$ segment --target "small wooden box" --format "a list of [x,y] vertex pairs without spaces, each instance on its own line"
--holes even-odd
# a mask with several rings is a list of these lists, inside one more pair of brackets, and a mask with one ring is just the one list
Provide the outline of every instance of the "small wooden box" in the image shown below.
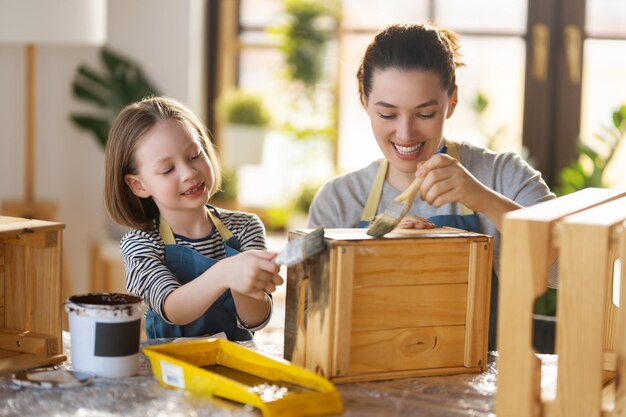
[[[336,383],[429,375],[438,375],[484,371],[486,364],[492,255],[492,240],[490,236],[449,228],[426,230],[396,230],[381,239],[374,239],[365,234],[365,229],[325,229],[326,250],[288,269],[285,330],[285,358],[325,376]],[[294,239],[311,231],[301,230],[290,233],[289,239]]]
[[63,224],[52,222],[0,216],[0,374],[62,362],[66,359],[62,352],[62,314],[61,281],[62,237]]

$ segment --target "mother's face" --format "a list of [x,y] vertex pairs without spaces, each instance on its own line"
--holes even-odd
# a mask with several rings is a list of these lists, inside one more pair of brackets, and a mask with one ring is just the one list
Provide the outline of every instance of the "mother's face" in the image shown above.
[[415,172],[417,163],[426,160],[440,147],[443,137],[443,128],[445,120],[453,114],[456,103],[456,89],[451,98],[442,86],[441,77],[433,71],[388,69],[373,73],[371,93],[365,102],[365,107],[371,121],[371,125],[378,144],[393,169],[404,172]]

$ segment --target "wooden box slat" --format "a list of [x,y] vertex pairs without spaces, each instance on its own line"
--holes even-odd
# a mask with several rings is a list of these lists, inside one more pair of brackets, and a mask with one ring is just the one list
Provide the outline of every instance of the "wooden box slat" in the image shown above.
[[[338,383],[412,376],[478,372],[485,368],[486,362],[492,251],[492,237],[450,228],[393,232],[382,239],[373,239],[366,235],[364,229],[329,229],[325,230],[326,250],[300,264],[288,269],[285,338],[285,357]],[[299,237],[308,231],[290,233],[290,239]]]
[[0,217],[0,354],[0,373],[17,371],[23,369],[57,363],[65,359],[62,353],[62,318],[61,277],[62,237],[63,224],[59,223],[10,217]]
[[352,328],[357,331],[363,331],[381,329],[427,326],[464,325],[466,317],[467,295],[467,284],[448,284],[446,285],[422,285],[369,288],[365,289],[354,289],[352,297],[353,310],[352,315]]

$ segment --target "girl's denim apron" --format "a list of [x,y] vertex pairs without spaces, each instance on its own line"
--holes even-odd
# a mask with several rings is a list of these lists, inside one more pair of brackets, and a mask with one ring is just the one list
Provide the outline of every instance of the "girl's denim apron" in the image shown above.
[[[230,290],[226,290],[197,320],[185,325],[173,325],[164,321],[159,314],[151,310],[147,311],[145,325],[148,338],[166,338],[189,337],[208,335],[224,332],[229,340],[236,341],[252,340],[253,332],[238,327],[235,304]],[[193,280],[215,264],[218,260],[207,257],[190,248],[176,244],[171,228],[162,218],[158,227],[165,244],[165,264],[175,276],[179,282],[183,285]],[[212,211],[207,207],[208,213],[221,236],[225,241],[226,257],[237,255],[240,249],[239,242]]]
[[[388,167],[388,162],[386,159],[381,161],[373,184],[361,216],[361,219],[357,226],[359,228],[367,228],[374,219],[377,211]],[[474,212],[461,204],[460,207],[460,214],[446,215],[437,215],[427,219],[438,227],[449,226],[477,233],[481,233],[478,222],[478,218]],[[496,345],[497,316],[498,306],[498,277],[492,268],[489,327],[488,350],[496,350]],[[446,140],[445,144],[448,146],[448,153],[454,158],[460,161],[457,144]]]

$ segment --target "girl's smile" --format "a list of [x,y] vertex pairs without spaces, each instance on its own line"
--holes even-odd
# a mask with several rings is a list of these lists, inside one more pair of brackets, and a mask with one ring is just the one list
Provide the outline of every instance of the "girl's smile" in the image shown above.
[[181,194],[184,196],[189,197],[193,199],[203,195],[205,189],[206,189],[204,181],[190,188],[186,191]]
[[158,208],[161,215],[173,223],[178,219],[188,218],[189,210],[203,212],[200,218],[204,218],[204,206],[207,202],[211,192],[215,178],[213,168],[199,140],[190,133],[180,123],[170,120],[157,122],[140,140],[135,151],[134,156],[138,174],[128,176],[128,184],[136,195],[143,198],[152,198]]

